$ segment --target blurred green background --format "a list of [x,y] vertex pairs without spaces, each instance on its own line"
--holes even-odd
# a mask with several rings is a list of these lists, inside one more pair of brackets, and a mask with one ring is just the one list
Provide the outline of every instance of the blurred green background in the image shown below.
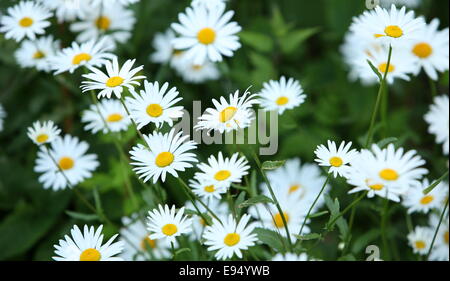
[[[122,59],[137,58],[139,64],[144,64],[148,80],[167,81],[178,88],[183,97],[183,105],[189,109],[192,100],[202,100],[204,108],[211,104],[211,99],[253,85],[251,91],[260,90],[263,82],[284,75],[299,79],[308,97],[306,103],[297,109],[286,112],[280,119],[280,142],[278,155],[263,158],[269,160],[299,157],[304,161],[312,162],[314,148],[328,139],[354,141],[357,145],[366,132],[378,87],[362,87],[359,83],[349,82],[339,49],[352,17],[360,14],[365,8],[364,0],[317,0],[313,1],[285,0],[230,0],[228,7],[236,12],[234,19],[244,28],[241,36],[242,48],[237,51],[234,57],[221,64],[221,69],[227,72],[223,79],[200,85],[190,85],[183,82],[175,73],[149,61],[148,57],[153,51],[151,42],[155,33],[164,31],[191,2],[186,0],[142,0],[132,7],[138,20],[132,38],[127,44],[120,46],[116,53]],[[70,190],[58,191],[44,190],[37,180],[38,176],[33,170],[37,149],[26,136],[26,128],[37,120],[53,120],[67,133],[88,141],[91,146],[90,151],[99,155],[101,165],[94,177],[79,186],[82,193],[93,203],[95,191],[100,195],[102,207],[107,217],[119,224],[121,217],[135,211],[124,186],[125,179],[131,171],[122,172],[119,157],[109,137],[84,132],[79,113],[90,105],[90,97],[79,90],[81,71],[56,77],[28,69],[21,69],[15,61],[13,54],[18,45],[0,36],[0,102],[8,113],[4,131],[0,133],[0,260],[50,260],[54,250],[53,246],[75,224],[100,224],[97,220],[88,216],[84,218],[65,212],[69,211],[85,214],[90,213]],[[432,178],[438,178],[447,168],[447,159],[441,155],[441,145],[435,145],[433,136],[428,135],[423,116],[432,100],[428,78],[422,74],[410,82],[398,81],[390,89],[388,130],[377,130],[376,141],[386,137],[398,137],[398,144],[418,151],[427,161]],[[379,220],[377,200],[364,200],[358,207],[353,235],[353,258],[363,258],[365,245],[379,243]],[[388,236],[394,244],[397,259],[415,259],[407,245],[404,209],[398,204],[391,208]],[[429,22],[435,16],[441,20],[441,27],[448,27],[448,0],[424,0],[417,13],[425,16]],[[337,259],[337,231],[311,251],[320,259]],[[170,178],[163,184],[171,201],[180,205],[186,200],[175,179]],[[74,38],[67,25],[53,26],[46,31],[58,37],[66,47]],[[338,197],[344,207],[352,198],[346,195],[348,186],[336,180],[333,184],[332,195]],[[198,152],[200,159],[205,159],[222,146],[200,146]],[[448,72],[437,83],[438,93],[448,93]],[[126,135],[127,149],[136,143],[132,129]],[[4,13],[5,9],[18,1],[0,0],[0,10]],[[313,228],[319,230],[325,221],[320,218],[314,221]],[[414,224],[426,221],[426,217],[414,216]],[[113,227],[105,227],[107,236],[117,232]],[[189,171],[181,175],[186,181],[195,171]],[[141,187],[133,181],[134,190],[140,194]],[[141,206],[145,205],[145,197],[139,196]]]

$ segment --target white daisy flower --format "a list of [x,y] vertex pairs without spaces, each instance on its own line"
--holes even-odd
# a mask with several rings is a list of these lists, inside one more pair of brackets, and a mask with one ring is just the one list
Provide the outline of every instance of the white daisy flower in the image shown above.
[[136,91],[131,90],[132,97],[127,97],[126,100],[127,108],[129,109],[131,118],[133,118],[137,124],[139,130],[150,123],[154,123],[159,129],[166,122],[171,128],[173,125],[173,120],[183,117],[183,106],[173,106],[182,100],[176,87],[169,89],[169,84],[167,82],[160,86],[159,82],[149,83],[148,81],[144,81],[144,90],[141,90],[139,95]]
[[120,101],[116,100],[103,100],[96,104],[91,105],[89,109],[83,112],[81,121],[86,124],[84,128],[87,131],[91,130],[94,134],[101,130],[104,133],[126,131],[131,123],[131,121],[126,111]]
[[193,162],[197,162],[196,155],[187,151],[196,149],[197,144],[192,141],[186,141],[190,136],[183,136],[183,131],[176,134],[173,128],[169,133],[165,134],[154,132],[148,136],[144,135],[147,147],[141,144],[134,146],[130,152],[132,161],[135,161],[130,164],[137,167],[133,168],[133,169],[145,183],[152,178],[154,183],[156,183],[160,176],[164,183],[167,172],[175,177],[179,177],[177,171],[185,171],[186,168],[190,168]]
[[361,17],[356,17],[350,29],[354,32],[370,40],[375,37],[381,42],[387,45],[389,44],[393,45],[417,38],[421,29],[425,25],[423,18],[416,18],[413,11],[406,12],[406,8],[403,7],[398,10],[395,5],[392,5],[390,10],[385,9],[378,6],[375,9],[364,12]]
[[427,75],[434,80],[438,80],[438,72],[444,72],[449,70],[449,28],[440,31],[438,30],[439,24],[439,19],[436,18],[423,28],[419,36],[420,37],[409,44],[409,49],[413,55],[417,58],[417,69],[415,72],[416,76],[420,71],[423,68]]
[[193,193],[200,197],[201,198],[212,201],[217,201],[213,199],[221,199],[222,195],[223,194],[227,192],[227,189],[222,187],[215,186],[215,182],[206,180],[207,179],[192,179],[190,180],[189,181],[189,185],[192,189]]
[[149,213],[147,226],[151,234],[150,234],[149,238],[155,240],[161,239],[165,239],[169,243],[176,243],[176,237],[181,235],[190,233],[192,231],[191,227],[192,223],[191,219],[184,215],[184,206],[176,212],[175,206],[174,204],[170,210],[168,205],[163,206],[159,204],[158,208]]
[[37,121],[33,123],[32,127],[29,127],[28,130],[27,134],[30,139],[38,146],[46,143],[49,143],[53,142],[56,137],[58,137],[61,132],[61,130],[55,125],[53,121],[51,121],[43,122],[42,124],[38,121]]
[[[191,241],[197,241],[201,240],[202,236],[207,225],[202,217],[198,215],[193,215],[192,218],[193,223],[192,224],[192,231],[189,236]],[[211,211],[221,219],[225,219],[230,212],[228,204],[219,200],[208,200],[206,204]],[[207,214],[212,217],[208,210],[201,204],[197,201],[196,203],[197,207],[202,214]],[[191,201],[187,201],[185,204],[186,209],[188,209],[192,211],[196,211],[196,209]]]
[[187,8],[185,13],[180,13],[178,16],[180,23],[173,23],[172,28],[181,36],[173,40],[173,48],[180,50],[186,50],[186,57],[195,64],[200,65],[204,63],[206,59],[215,62],[222,61],[224,56],[230,57],[233,56],[233,52],[240,48],[239,38],[235,35],[242,29],[236,22],[229,22],[234,13],[233,11],[229,11],[224,14],[225,6],[223,5],[218,6],[214,9],[209,9],[201,4],[196,6]]
[[83,81],[81,87],[83,92],[94,90],[101,90],[98,94],[98,98],[103,97],[111,98],[113,93],[119,100],[125,86],[129,90],[134,89],[134,86],[140,86],[140,84],[137,80],[145,79],[146,77],[142,75],[134,76],[143,69],[143,65],[133,69],[132,68],[136,60],[127,60],[122,67],[119,66],[117,57],[113,57],[112,61],[106,61],[105,65],[107,73],[106,74],[94,67],[88,67],[93,73],[83,75],[82,76],[93,81]]
[[150,61],[157,63],[164,64],[170,62],[175,51],[171,45],[172,40],[176,38],[175,34],[172,29],[168,29],[163,33],[156,33],[152,41],[152,45],[155,50],[155,52],[150,55]]
[[193,6],[203,6],[208,8],[211,9],[217,8],[217,7],[225,5],[225,2],[228,0],[193,0],[191,4]]
[[350,163],[358,152],[354,149],[351,149],[352,142],[347,143],[344,141],[340,144],[338,149],[334,141],[327,140],[328,147],[320,144],[314,152],[317,158],[314,160],[321,166],[330,167],[328,172],[333,174],[335,178],[338,176],[344,176],[345,172],[348,171]]
[[229,215],[227,220],[224,220],[222,224],[214,218],[212,226],[207,226],[203,235],[205,240],[204,244],[208,246],[207,251],[214,251],[218,250],[215,254],[215,258],[225,260],[231,258],[235,255],[239,258],[243,258],[242,250],[246,250],[250,247],[255,245],[255,243],[258,239],[256,234],[252,233],[255,227],[254,223],[249,224],[250,216],[244,213],[238,224],[235,220],[232,215]]
[[160,239],[154,240],[149,237],[150,234],[145,224],[140,220],[138,218],[137,214],[134,214],[130,217],[125,217],[121,220],[124,226],[120,231],[120,235],[124,238],[124,250],[120,256],[127,261],[131,261],[135,260],[140,261],[144,261],[150,259],[154,259],[158,260],[170,258],[171,256],[171,245],[164,239]]
[[[86,154],[89,147],[87,143],[69,135],[65,135],[64,137],[58,137],[51,143],[51,147],[48,151],[46,147],[42,146],[38,154],[34,171],[40,173],[44,173],[39,177],[39,181],[43,184],[46,189],[51,188],[56,191],[56,190],[63,189],[69,186],[74,186],[79,183],[92,176],[92,172],[99,166],[99,162],[97,160],[97,155],[93,154]],[[58,166],[54,163],[53,159],[55,160]],[[67,183],[67,179],[71,184]],[[64,174],[59,171],[62,170]],[[48,153],[52,156],[51,158]]]
[[225,159],[220,151],[217,158],[212,155],[208,158],[208,163],[201,163],[197,165],[198,169],[202,172],[197,172],[194,178],[201,182],[207,182],[213,185],[217,189],[228,189],[232,183],[240,183],[243,176],[247,175],[250,167],[245,157],[243,156],[239,158],[239,153],[234,153],[230,158],[226,157]]
[[1,103],[0,106],[0,132],[3,131],[3,127],[4,119],[6,118],[7,114],[2,105]]
[[449,188],[448,184],[442,182],[437,185],[429,194],[426,195],[422,193],[431,184],[428,179],[424,179],[421,183],[411,186],[404,195],[402,203],[408,209],[408,213],[412,213],[416,212],[427,213],[433,209],[439,209],[443,207],[443,203],[448,196],[448,192]]
[[54,12],[57,18],[59,23],[76,20],[78,18],[83,18],[88,10],[92,8],[86,1],[76,0],[37,0],[43,5]]
[[416,226],[413,232],[409,233],[407,237],[409,244],[412,248],[414,253],[421,255],[426,255],[428,252],[431,245],[434,232],[431,228],[427,227]]
[[99,67],[107,63],[107,60],[115,58],[114,54],[107,52],[111,49],[106,45],[104,40],[98,41],[93,40],[82,44],[81,45],[75,42],[74,41],[70,47],[65,48],[57,53],[54,57],[49,58],[49,62],[53,70],[55,70],[55,75],[68,71],[72,73],[77,69],[84,66],[88,67],[93,66]]
[[51,71],[51,66],[47,58],[54,56],[59,48],[59,41],[55,41],[51,35],[46,37],[42,37],[34,41],[26,40],[22,42],[20,47],[15,53],[15,57],[20,66],[26,68],[34,67],[38,70],[47,72]]
[[84,42],[92,40],[98,40],[99,38],[106,37],[107,43],[115,49],[116,43],[125,43],[130,39],[132,30],[136,21],[133,11],[125,8],[119,5],[107,5],[101,9],[92,9],[86,13],[85,17],[78,22],[72,23],[70,26],[70,30],[78,34],[76,38],[77,42]]
[[202,83],[211,80],[217,80],[220,76],[220,72],[216,64],[206,61],[202,64],[193,64],[189,61],[185,61],[185,63],[179,64],[176,68],[177,72],[182,78],[186,82],[196,84]]
[[298,255],[293,253],[287,253],[283,254],[281,253],[277,253],[272,259],[272,261],[308,261],[308,256],[306,253],[302,253]]
[[220,102],[215,99],[211,100],[216,108],[207,108],[202,116],[198,118],[199,121],[195,127],[198,130],[206,129],[210,131],[215,129],[221,133],[245,128],[250,126],[251,122],[255,118],[254,113],[252,110],[252,105],[258,103],[256,99],[254,99],[257,95],[253,95],[246,91],[240,98],[238,89],[234,94],[230,94],[229,99],[229,103],[224,97],[220,97]]
[[139,2],[141,0],[90,0],[92,5],[97,6],[101,5],[104,7],[111,5],[119,4],[120,5],[125,6]]
[[434,103],[430,106],[430,110],[425,116],[425,121],[429,124],[428,131],[431,134],[435,135],[436,143],[443,144],[443,149],[444,155],[449,155],[449,148],[450,144],[449,139],[449,99],[447,95],[442,95],[434,98]]
[[[430,260],[443,261],[449,261],[449,218],[448,211],[445,215],[439,228],[435,242],[429,258]],[[436,230],[440,220],[440,216],[436,214],[431,214],[430,219],[430,226],[432,230]]]
[[267,111],[277,111],[281,115],[286,110],[292,109],[304,103],[306,96],[303,92],[303,90],[299,82],[292,78],[286,79],[283,75],[279,81],[272,80],[267,83],[263,83],[263,88],[259,94],[259,102],[262,107]]
[[102,231],[103,227],[101,224],[96,230],[92,225],[89,229],[85,224],[83,234],[75,224],[71,231],[72,238],[65,234],[65,240],[59,240],[59,245],[54,245],[56,256],[52,258],[57,261],[123,261],[123,259],[119,257],[114,257],[118,254],[120,254],[124,246],[122,241],[112,243],[118,235],[117,234],[110,238],[106,243],[102,245],[103,241],[103,236]]
[[16,5],[7,9],[7,14],[3,16],[0,21],[0,32],[5,33],[5,39],[13,39],[18,42],[26,37],[31,40],[36,39],[36,35],[41,35],[45,33],[44,29],[51,25],[48,19],[53,16],[49,11],[40,4],[32,1],[21,1]]

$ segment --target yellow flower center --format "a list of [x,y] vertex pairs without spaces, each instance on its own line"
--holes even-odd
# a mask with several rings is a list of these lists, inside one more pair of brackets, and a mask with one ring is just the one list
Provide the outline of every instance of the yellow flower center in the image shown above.
[[141,242],[141,249],[145,251],[152,249],[154,249],[156,246],[156,241],[151,239],[147,236]]
[[194,71],[199,71],[204,67],[201,65],[193,65],[192,68]]
[[109,115],[107,119],[108,122],[118,122],[122,120],[123,118],[124,117],[120,114],[118,113],[114,113],[110,115]]
[[399,175],[395,170],[387,168],[379,172],[379,176],[383,179],[389,181],[394,181],[398,179],[399,177]]
[[433,50],[430,44],[423,42],[415,45],[412,51],[416,56],[423,59],[428,57],[432,54]]
[[147,114],[150,116],[155,118],[161,116],[163,113],[163,108],[158,104],[150,104],[146,109]]
[[420,201],[421,204],[423,205],[427,205],[431,203],[434,199],[435,198],[431,195],[426,195],[428,196],[424,196]]
[[156,165],[161,168],[168,166],[174,161],[174,156],[172,153],[168,152],[162,152],[156,157],[155,162]]
[[206,192],[211,193],[215,191],[214,185],[208,185],[210,186],[205,186],[204,189]]
[[162,231],[164,235],[171,236],[175,234],[178,230],[176,225],[172,224],[167,224],[163,226]]
[[231,176],[231,172],[227,170],[221,170],[217,172],[214,176],[214,178],[218,181],[223,181],[227,179]]
[[28,17],[26,17],[22,18],[19,22],[19,25],[22,27],[30,27],[34,22],[32,18]]
[[330,165],[334,167],[338,167],[342,166],[343,162],[342,158],[338,157],[331,157],[329,161]]
[[111,24],[111,20],[108,17],[104,16],[100,16],[95,22],[96,25],[98,29],[105,31],[108,30]]
[[73,61],[72,59],[72,64],[74,65],[78,65],[84,61],[90,61],[92,59],[91,55],[90,55],[86,53],[81,53],[79,54],[74,56]]
[[444,234],[444,240],[446,244],[449,244],[449,231],[446,231]]
[[[283,228],[285,226],[281,215],[282,214],[278,213],[274,216],[274,223],[277,228]],[[284,218],[285,216],[286,223],[290,222],[289,221],[289,215],[285,212],[283,212]]]
[[373,185],[368,185],[370,189],[371,188],[373,190],[374,190],[378,191],[383,189],[384,185],[382,184],[371,184]]
[[236,107],[230,106],[221,111],[220,116],[220,122],[224,123],[232,119],[237,111],[238,109]]
[[47,134],[41,134],[36,137],[36,141],[39,143],[43,143],[47,141],[49,137]]
[[106,86],[112,88],[119,86],[124,82],[124,79],[122,77],[118,76],[114,76],[114,77],[109,78],[106,83]]
[[285,105],[289,102],[289,98],[285,97],[286,96],[282,96],[280,97],[276,100],[276,104],[280,106]]
[[233,246],[239,243],[240,241],[240,235],[236,233],[228,233],[224,239],[224,243],[228,246]]
[[45,58],[45,54],[41,51],[40,52],[39,50],[35,52],[33,56],[33,59],[37,59],[36,60]]
[[387,36],[395,38],[399,38],[399,37],[403,36],[403,31],[399,26],[395,25],[389,25],[391,26],[387,26],[384,31]]
[[213,29],[209,28],[204,28],[200,30],[197,35],[198,41],[203,44],[206,45],[212,44],[215,40],[216,36],[216,32]]
[[394,71],[395,70],[395,66],[391,63],[390,62],[388,70],[387,68],[387,63],[382,63],[378,66],[378,70],[382,73],[386,73],[386,71],[387,69],[389,74],[390,73]]
[[173,56],[178,57],[176,56],[181,56],[184,52],[185,51],[179,50],[173,50]]
[[289,189],[288,193],[290,194],[298,190],[299,188],[300,190],[301,185],[299,184],[294,184],[296,185],[292,185]]
[[424,249],[426,247],[426,243],[424,241],[420,240],[418,241],[416,241],[415,244],[416,248],[419,249]]
[[101,259],[101,255],[99,251],[95,249],[91,248],[90,248],[83,251],[80,256],[80,261],[98,261]]
[[59,161],[59,167],[63,170],[69,170],[73,168],[75,163],[73,159],[69,157],[62,157]]

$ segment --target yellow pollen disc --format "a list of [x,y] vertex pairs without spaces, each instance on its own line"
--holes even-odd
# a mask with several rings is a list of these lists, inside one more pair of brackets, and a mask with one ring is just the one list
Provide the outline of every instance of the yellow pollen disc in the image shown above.
[[162,230],[163,234],[168,235],[166,236],[171,236],[175,234],[178,230],[176,225],[172,224],[167,224],[163,226]]
[[49,137],[47,134],[41,134],[36,137],[36,141],[39,143],[43,143],[47,141]]
[[32,18],[28,17],[26,17],[22,18],[19,22],[19,25],[22,27],[30,27],[34,22]]
[[449,244],[449,231],[448,231],[444,233],[444,240],[446,244]]
[[[281,215],[282,214],[278,213],[274,216],[274,223],[277,228],[283,228],[285,226]],[[285,218],[287,224],[289,221],[289,216],[288,214],[284,212],[283,214]]]
[[150,116],[155,118],[161,116],[163,113],[163,108],[158,104],[150,104],[146,109],[147,114]]
[[39,51],[39,50],[35,52],[33,56],[33,59],[41,59],[45,58],[45,54],[41,51]]
[[290,194],[298,190],[299,188],[300,190],[301,185],[297,184],[293,185],[289,188],[289,189],[288,193]]
[[62,157],[59,161],[59,167],[63,170],[69,170],[73,168],[75,163],[73,159],[69,157]]
[[106,86],[112,88],[119,86],[123,83],[124,79],[123,78],[118,76],[114,76],[114,77],[109,78],[106,83]]
[[276,104],[282,106],[282,105],[286,105],[289,101],[289,98],[285,97],[286,96],[282,96],[280,97],[276,100]]
[[104,16],[100,16],[95,22],[96,25],[98,29],[105,31],[108,30],[111,24],[111,20],[108,17]]
[[145,251],[149,250],[150,249],[154,249],[156,246],[156,241],[151,239],[147,236],[141,242],[141,249]]
[[339,157],[331,157],[329,161],[330,165],[334,167],[338,167],[342,166],[343,162],[343,160]]
[[387,26],[384,31],[387,36],[395,38],[399,38],[399,37],[403,36],[403,31],[399,26],[395,25],[389,25],[391,26]]
[[214,176],[215,179],[219,181],[223,181],[227,179],[231,176],[231,172],[227,170],[221,170],[217,172]]
[[184,52],[185,51],[179,50],[174,50],[173,52],[173,56],[181,56]]
[[428,57],[432,54],[433,50],[430,44],[426,43],[422,42],[424,43],[419,43],[415,45],[412,51],[416,56],[423,59]]
[[224,123],[232,119],[237,111],[238,109],[235,107],[231,106],[226,108],[220,112],[220,122]]
[[205,186],[204,189],[206,192],[211,193],[215,191],[214,185],[208,185],[210,186]]
[[[382,73],[385,73],[387,68],[387,63],[382,63],[378,66],[378,70]],[[395,70],[395,66],[391,64],[389,64],[388,73],[390,73],[394,71]]]
[[415,243],[416,248],[419,249],[424,249],[426,246],[425,242],[421,240],[417,241]]
[[193,65],[192,68],[194,71],[199,71],[204,67],[201,65]]
[[240,235],[236,233],[228,233],[224,239],[224,243],[228,246],[233,246],[239,243],[240,241]]
[[155,162],[156,165],[161,168],[168,166],[174,161],[174,156],[172,153],[168,152],[162,152],[156,157]]
[[398,179],[399,177],[399,175],[395,170],[387,168],[379,172],[379,176],[383,179],[389,181],[394,181]]
[[81,53],[79,54],[74,56],[73,61],[72,59],[72,64],[74,65],[78,65],[82,62],[84,61],[86,62],[91,60],[92,59],[91,55],[90,55],[86,53]]
[[207,45],[212,44],[215,40],[216,36],[216,32],[213,29],[209,28],[204,28],[198,32],[197,37],[200,43]]
[[206,224],[203,218],[199,218],[199,221],[202,226],[206,226]]
[[373,185],[368,185],[370,189],[371,188],[372,190],[376,190],[378,191],[383,189],[384,185],[382,184],[371,184]]
[[428,196],[424,196],[420,201],[421,204],[423,205],[427,205],[431,203],[434,199],[434,196],[430,195],[426,195]]
[[95,249],[91,248],[90,248],[83,251],[80,256],[80,261],[98,261],[101,259],[101,255],[99,251]]
[[109,115],[107,119],[108,122],[118,122],[122,120],[123,118],[123,116],[122,115],[118,113],[114,113],[114,114]]

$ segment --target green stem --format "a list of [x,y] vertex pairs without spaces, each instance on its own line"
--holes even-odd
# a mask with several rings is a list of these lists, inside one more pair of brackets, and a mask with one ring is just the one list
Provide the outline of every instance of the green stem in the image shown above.
[[[354,222],[355,217],[356,213],[356,204],[351,210],[350,218],[349,220],[348,233],[346,238],[344,242],[344,248],[342,254],[342,256],[346,256],[345,255],[350,246],[351,238],[351,233]],[[357,195],[355,195],[354,200],[357,198]]]
[[426,260],[428,260],[433,248],[438,232],[443,220],[446,213],[447,208],[449,203],[449,200],[448,197],[445,203],[445,206],[440,216],[440,219],[435,231],[430,247],[426,256]]
[[381,216],[381,224],[380,226],[384,252],[386,256],[387,259],[390,259],[390,255],[386,230],[388,217],[389,205],[389,200],[386,198],[384,198],[384,207]]
[[333,226],[339,218],[343,216],[345,214],[351,209],[359,203],[368,193],[368,191],[365,191],[361,196],[356,199],[348,206],[333,219],[329,224],[329,226]]
[[430,78],[428,79],[429,81],[430,86],[431,94],[433,98],[436,97],[437,93],[437,88],[435,82],[436,81],[434,81]]

